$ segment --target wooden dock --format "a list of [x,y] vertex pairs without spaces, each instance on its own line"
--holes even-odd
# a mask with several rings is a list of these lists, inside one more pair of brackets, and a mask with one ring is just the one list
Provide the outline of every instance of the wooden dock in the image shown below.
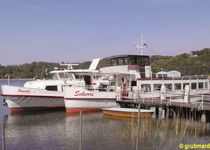
[[[158,111],[159,109],[159,108],[165,111],[165,116],[172,112],[175,114],[173,116],[181,115],[186,117],[186,115],[188,115],[193,112],[195,114],[196,118],[201,118],[202,115],[205,115],[205,118],[207,118],[205,122],[210,122],[210,99],[210,95],[199,95],[201,99],[202,100],[191,102],[190,103],[190,99],[188,102],[184,102],[184,100],[180,97],[179,99],[178,97],[176,98],[167,97],[167,98],[163,100],[159,98],[142,98],[130,99],[126,99],[118,100],[117,103],[120,104],[121,107],[134,108],[138,106],[140,103],[141,108],[145,108],[149,109],[153,107],[155,107]],[[207,100],[208,98],[208,102]]]
[[205,99],[208,98],[210,100],[210,96],[208,95],[204,95],[203,98],[200,94],[201,100],[197,102],[190,102],[190,101],[187,103],[184,102],[183,99],[165,98],[167,99],[162,100],[159,98],[146,98],[128,99],[124,99],[116,101],[119,103],[124,103],[130,105],[134,104],[135,105],[142,104],[148,106],[154,107],[155,106],[173,106],[180,107],[191,108],[199,110],[206,110],[210,111],[210,101],[209,102],[206,102]]

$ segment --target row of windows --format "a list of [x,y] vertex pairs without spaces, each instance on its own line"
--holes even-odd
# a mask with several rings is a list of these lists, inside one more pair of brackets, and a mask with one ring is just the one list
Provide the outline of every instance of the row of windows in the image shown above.
[[111,62],[113,66],[120,65],[126,65],[130,64],[131,65],[141,65],[139,66],[143,65],[146,66],[144,65],[149,65],[149,57],[123,57],[125,58],[121,57],[123,58],[115,58],[111,59]]
[[[174,86],[174,90],[182,90],[184,89],[186,85],[190,85],[191,89],[207,89],[208,87],[208,83],[206,82],[204,83],[202,82],[197,83],[199,84],[195,83],[190,83],[192,84],[186,83],[182,83],[184,84],[179,83],[175,83]],[[142,90],[146,92],[151,92],[151,84],[142,84],[141,87]],[[154,84],[153,87],[154,91],[160,91],[161,89],[162,84]],[[172,84],[164,84],[166,88],[168,91],[172,91]]]

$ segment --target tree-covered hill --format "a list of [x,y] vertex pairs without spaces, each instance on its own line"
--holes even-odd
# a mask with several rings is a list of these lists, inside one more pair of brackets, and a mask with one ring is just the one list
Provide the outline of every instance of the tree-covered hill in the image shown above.
[[58,67],[60,65],[57,63],[39,62],[34,62],[30,64],[17,65],[13,65],[3,66],[0,65],[0,78],[2,79],[7,78],[8,73],[10,76],[10,78],[17,78],[15,79],[22,78],[44,78],[45,75],[46,77],[46,72],[47,74],[49,70],[53,70],[55,66],[56,67]]
[[210,48],[206,48],[199,51],[193,51],[189,54],[185,53],[180,55],[174,56],[152,56],[151,59],[150,58],[152,68],[159,68],[157,69],[163,68],[167,70],[176,70],[180,71],[183,75],[199,75],[201,74],[206,75],[210,74]]
[[[153,71],[153,72],[158,71],[162,68],[166,70],[175,70],[179,71],[184,75],[195,75],[195,74],[199,75],[201,74],[206,75],[210,74],[210,48],[206,48],[199,51],[194,51],[189,54],[186,53],[175,56],[151,56],[150,60]],[[34,62],[30,64],[16,65],[12,65],[4,66],[0,65],[0,78],[2,79],[7,78],[6,75],[9,74],[11,79],[12,78],[42,78],[46,77],[49,72],[49,71],[54,70],[55,67],[60,68],[62,67],[58,64],[60,63],[39,62]],[[79,68],[83,68],[87,69],[89,67],[90,63],[91,62],[84,62],[79,64],[79,66],[74,67],[75,69]],[[103,60],[99,65],[99,67],[101,67],[105,66],[109,63],[107,60]]]

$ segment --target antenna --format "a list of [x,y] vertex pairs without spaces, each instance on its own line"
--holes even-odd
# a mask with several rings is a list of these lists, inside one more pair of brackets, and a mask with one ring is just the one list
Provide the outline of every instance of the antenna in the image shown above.
[[141,34],[141,39],[140,44],[138,43],[135,44],[135,47],[140,50],[140,55],[143,55],[143,49],[147,48],[148,47],[146,43],[144,43],[143,38],[143,34]]
[[69,70],[72,70],[73,68],[73,66],[78,66],[80,64],[60,64],[60,66],[67,66],[68,71]]

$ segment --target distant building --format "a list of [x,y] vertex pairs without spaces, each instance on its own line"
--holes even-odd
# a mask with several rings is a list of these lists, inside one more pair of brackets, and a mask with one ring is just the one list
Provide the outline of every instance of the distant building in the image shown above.
[[165,71],[161,71],[157,73],[156,74],[156,78],[177,78],[181,77],[181,73],[178,71],[174,70],[172,71],[167,72]]
[[199,56],[197,54],[193,54],[192,52],[188,55],[192,58],[195,58]]
[[167,78],[167,76],[168,72],[164,71],[161,71],[156,73],[156,78]]

